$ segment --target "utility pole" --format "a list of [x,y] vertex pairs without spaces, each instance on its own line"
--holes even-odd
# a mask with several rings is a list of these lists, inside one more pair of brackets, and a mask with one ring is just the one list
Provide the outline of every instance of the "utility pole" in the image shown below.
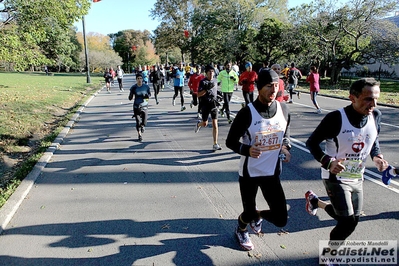
[[84,48],[85,52],[85,56],[86,72],[87,83],[91,83],[90,72],[89,62],[88,55],[88,50],[86,37],[85,30],[85,20],[84,16],[82,16],[83,30]]

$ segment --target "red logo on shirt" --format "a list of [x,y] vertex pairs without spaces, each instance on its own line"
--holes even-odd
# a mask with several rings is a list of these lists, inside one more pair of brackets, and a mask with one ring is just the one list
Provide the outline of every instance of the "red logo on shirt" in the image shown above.
[[363,149],[365,144],[363,143],[365,142],[360,142],[356,143],[353,143],[352,146],[352,150],[357,153],[358,153]]

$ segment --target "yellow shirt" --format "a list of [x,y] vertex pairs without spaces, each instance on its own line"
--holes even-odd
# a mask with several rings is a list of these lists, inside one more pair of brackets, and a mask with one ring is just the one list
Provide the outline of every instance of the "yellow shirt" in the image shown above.
[[281,74],[283,74],[287,79],[288,77],[288,73],[290,68],[288,67],[284,68],[282,71],[281,69]]

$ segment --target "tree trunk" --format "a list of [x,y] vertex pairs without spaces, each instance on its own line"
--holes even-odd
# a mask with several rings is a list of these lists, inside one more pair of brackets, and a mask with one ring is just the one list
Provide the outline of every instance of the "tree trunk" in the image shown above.
[[341,64],[338,63],[334,60],[332,63],[330,83],[332,85],[336,85],[338,81],[338,78],[340,74],[340,72],[342,68]]

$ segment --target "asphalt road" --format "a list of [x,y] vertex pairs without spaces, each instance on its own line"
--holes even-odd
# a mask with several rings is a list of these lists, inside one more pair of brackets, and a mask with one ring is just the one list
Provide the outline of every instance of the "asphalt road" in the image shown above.
[[[324,115],[315,114],[308,94],[304,93],[289,106],[292,114],[291,130],[293,145],[291,162],[284,165],[281,178],[289,210],[289,221],[282,235],[279,228],[265,222],[262,237],[250,235],[256,249],[250,252],[242,251],[233,234],[242,209],[238,186],[238,156],[224,146],[229,126],[226,118],[219,118],[219,141],[224,150],[212,152],[212,129],[208,126],[195,135],[196,109],[189,108],[190,96],[187,89],[185,97],[187,110],[181,112],[179,104],[172,106],[173,89],[168,87],[159,93],[159,106],[150,98],[149,119],[142,143],[138,142],[132,115],[132,103],[128,101],[128,87],[133,84],[133,76],[125,76],[125,92],[119,92],[115,86],[111,95],[102,90],[92,98],[67,127],[32,173],[0,212],[3,233],[0,237],[0,265],[318,265],[318,240],[327,240],[335,222],[321,209],[316,216],[309,216],[305,210],[304,193],[311,188],[323,199],[327,199],[320,177],[319,166],[304,146],[304,142]],[[379,174],[371,164],[366,173],[364,213],[356,230],[349,238],[355,240],[397,240],[399,229],[399,179],[388,187],[382,184]],[[393,165],[399,166],[397,151],[399,143],[399,109],[381,107],[384,116],[380,141],[384,155]],[[348,105],[348,101],[330,98],[318,97],[323,113]],[[240,91],[236,91],[231,106],[235,113],[241,108],[242,96]],[[262,197],[258,195],[258,209],[268,208]]]

